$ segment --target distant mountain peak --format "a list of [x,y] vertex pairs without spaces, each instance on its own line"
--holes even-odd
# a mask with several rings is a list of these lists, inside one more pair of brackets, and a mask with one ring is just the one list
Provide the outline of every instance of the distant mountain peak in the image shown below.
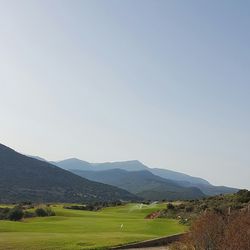
[[51,162],[53,164],[64,169],[69,170],[75,169],[86,170],[92,170],[92,166],[89,162],[81,160],[77,158],[69,158],[61,161]]
[[54,162],[81,162],[87,163],[91,164],[88,162],[74,157],[70,157],[72,158],[68,158],[64,160],[56,161]]

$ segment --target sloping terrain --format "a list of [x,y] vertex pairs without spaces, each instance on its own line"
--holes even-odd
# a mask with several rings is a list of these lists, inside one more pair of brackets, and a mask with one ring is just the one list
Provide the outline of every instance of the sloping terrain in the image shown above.
[[95,169],[92,166],[92,164],[85,161],[80,160],[75,158],[71,158],[57,162],[55,162],[51,161],[50,163],[66,170],[78,169],[83,170],[87,170],[91,171]]
[[[199,189],[206,195],[214,195],[221,194],[234,193],[238,191],[238,189],[222,186],[216,186],[212,185],[207,181],[203,179],[198,177],[194,177],[186,174],[166,169],[154,168],[150,168],[145,165],[137,160],[131,161],[116,162],[96,163],[90,163],[74,158],[75,159],[70,159],[62,161],[54,162],[52,163],[65,169],[71,170],[98,171],[111,170],[118,169],[125,170],[131,172],[137,171],[146,170],[150,172],[156,176],[169,180],[173,181],[176,185],[181,186],[186,188],[190,188],[194,187]],[[111,176],[109,177],[113,179],[112,175],[115,172],[110,172]],[[162,197],[162,195],[159,196]]]
[[83,178],[53,165],[47,162],[28,157],[17,152],[1,144],[0,145],[0,202],[3,203],[19,202],[23,201],[44,202],[78,202],[99,201],[128,200],[137,200],[138,198],[127,191],[111,186],[91,181]]
[[[222,186],[216,186],[209,184],[196,184],[195,186],[200,189],[202,192],[208,196],[212,196],[222,194],[232,194],[237,192],[238,190],[238,189],[230,187]],[[192,183],[188,182],[177,181],[178,184],[184,187],[190,187],[194,186]]]
[[131,171],[131,172],[119,169],[110,169],[112,170],[100,171],[89,171],[75,170],[71,170],[72,172],[90,180],[101,182],[107,184],[113,185],[126,190],[148,200],[161,200],[166,199],[170,200],[185,199],[197,199],[205,196],[198,188],[192,187],[183,187],[175,183],[174,181],[165,179],[155,175],[150,172],[146,170],[138,171]]
[[105,170],[120,169],[128,171],[136,171],[147,170],[154,174],[159,176],[163,178],[169,179],[177,181],[182,181],[194,184],[200,184],[209,185],[209,182],[201,178],[192,176],[174,171],[165,169],[154,168],[150,168],[145,165],[139,161],[135,160],[129,161],[113,162],[95,163],[91,163],[77,159],[78,158],[70,158],[72,159],[67,159],[62,161],[52,162],[51,163],[64,169],[71,170],[73,169],[95,171],[101,171]]

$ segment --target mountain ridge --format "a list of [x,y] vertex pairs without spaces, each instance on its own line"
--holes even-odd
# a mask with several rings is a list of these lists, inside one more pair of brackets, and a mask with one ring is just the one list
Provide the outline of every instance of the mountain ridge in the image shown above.
[[120,189],[116,187],[105,184],[95,182],[85,179],[66,170],[60,168],[45,161],[38,160],[19,153],[12,149],[0,143],[0,203],[7,203],[27,201],[38,202],[81,202],[103,201],[126,200],[139,200],[139,198],[125,190]]
[[215,186],[211,184],[206,180],[202,178],[198,177],[190,176],[190,175],[178,172],[172,170],[156,168],[151,168],[145,165],[138,160],[122,161],[115,162],[95,163],[91,163],[84,161],[82,162],[89,164],[90,168],[85,166],[81,164],[82,161],[74,157],[75,163],[74,168],[70,167],[65,164],[62,166],[61,161],[54,162],[57,166],[65,168],[65,169],[82,170],[100,171],[114,169],[121,169],[129,171],[133,171],[146,170],[150,171],[153,174],[166,179],[175,181],[179,185],[183,187],[196,187],[200,189],[205,195],[216,195],[220,194],[233,193],[238,191],[238,189],[224,186]]
[[206,196],[200,189],[194,187],[183,187],[177,184],[173,181],[155,175],[147,170],[132,171],[128,171],[121,169],[109,169],[111,170],[95,171],[71,170],[72,172],[90,180],[112,185],[126,190],[147,200],[163,200],[198,199]]
[[82,162],[89,164],[87,165],[93,167],[92,169],[93,171],[97,171],[113,169],[121,169],[129,171],[131,171],[148,170],[154,174],[159,176],[163,178],[162,173],[158,173],[158,171],[162,171],[170,173],[174,176],[175,175],[182,176],[181,180],[183,180],[183,178],[190,180],[194,182],[206,184],[211,184],[207,181],[199,177],[194,177],[187,174],[182,173],[171,170],[165,169],[155,168],[151,168],[145,165],[139,161],[138,160],[120,161],[112,162],[96,163],[92,163],[75,158],[70,158],[70,159],[74,159],[74,167],[73,169],[70,165],[64,164],[67,163],[69,159],[66,159],[61,161],[54,161],[53,163],[56,165],[65,169],[72,169],[87,170],[85,165],[82,164]]

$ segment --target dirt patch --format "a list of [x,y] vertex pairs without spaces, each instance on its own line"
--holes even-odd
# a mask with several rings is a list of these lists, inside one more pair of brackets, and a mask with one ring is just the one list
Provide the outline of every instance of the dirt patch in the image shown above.
[[156,211],[154,212],[153,212],[145,217],[145,219],[154,219],[158,218],[161,214],[161,212],[160,211]]

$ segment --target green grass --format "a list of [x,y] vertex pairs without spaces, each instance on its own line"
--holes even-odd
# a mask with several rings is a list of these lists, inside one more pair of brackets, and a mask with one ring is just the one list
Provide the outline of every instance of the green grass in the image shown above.
[[62,205],[55,205],[52,209],[56,212],[56,216],[52,217],[35,218],[27,219],[21,222],[0,221],[0,249],[36,250],[49,249],[87,249],[100,248],[159,237],[179,233],[185,231],[187,228],[179,224],[178,221],[170,219],[159,219],[151,220],[145,219],[145,216],[150,213],[166,206],[165,204],[159,204],[151,206],[144,205],[141,208],[139,204],[129,204],[124,206],[106,208],[100,211],[96,212],[63,209]]

